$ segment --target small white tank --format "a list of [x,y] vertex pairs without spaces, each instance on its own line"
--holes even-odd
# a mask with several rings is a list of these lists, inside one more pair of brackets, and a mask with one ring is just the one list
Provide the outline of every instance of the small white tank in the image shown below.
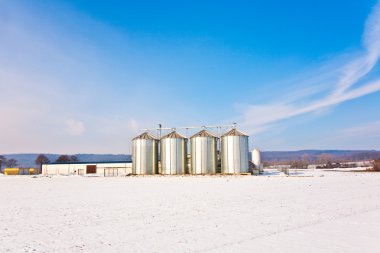
[[261,171],[261,153],[259,149],[257,148],[255,148],[252,152],[252,162],[254,165],[256,169],[260,169]]

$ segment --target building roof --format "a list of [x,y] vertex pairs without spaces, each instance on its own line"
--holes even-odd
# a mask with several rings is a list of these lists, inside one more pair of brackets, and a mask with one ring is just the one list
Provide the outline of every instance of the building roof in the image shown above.
[[223,134],[221,137],[228,136],[247,136],[248,138],[248,135],[240,131],[239,131],[235,128],[234,128],[229,131]]
[[136,137],[131,140],[135,140],[140,139],[155,140],[158,140],[158,138],[157,138],[151,134],[147,132],[145,132]]
[[170,138],[176,138],[185,139],[187,138],[182,135],[176,132],[177,131],[172,131],[172,132],[162,137],[161,139]]
[[206,130],[201,130],[201,131],[197,133],[190,137],[190,138],[203,137],[207,137],[218,138],[215,135]]
[[48,165],[53,164],[57,165],[58,164],[108,164],[125,163],[132,163],[131,159],[126,161],[107,161],[91,162],[81,162],[83,161],[77,162],[65,162],[59,163],[61,162],[44,163],[44,165]]

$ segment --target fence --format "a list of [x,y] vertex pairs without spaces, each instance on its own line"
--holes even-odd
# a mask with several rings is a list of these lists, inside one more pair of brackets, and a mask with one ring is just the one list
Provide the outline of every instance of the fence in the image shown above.
[[98,167],[97,170],[97,174],[103,174],[104,177],[110,177],[125,176],[131,173],[131,168],[123,167]]

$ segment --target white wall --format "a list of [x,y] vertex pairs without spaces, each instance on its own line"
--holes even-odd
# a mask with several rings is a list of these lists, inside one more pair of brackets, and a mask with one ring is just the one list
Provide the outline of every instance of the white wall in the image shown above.
[[111,173],[115,175],[120,175],[118,176],[127,175],[132,173],[132,163],[95,163],[77,164],[74,163],[70,164],[44,164],[42,167],[42,175],[78,175],[80,169],[86,176],[86,169],[87,165],[97,165],[97,174],[104,175],[105,170],[108,175]]

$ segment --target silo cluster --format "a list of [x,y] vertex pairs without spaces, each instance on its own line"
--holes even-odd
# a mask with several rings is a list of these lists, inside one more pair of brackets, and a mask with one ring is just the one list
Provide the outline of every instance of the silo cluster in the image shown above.
[[[132,140],[132,148],[133,174],[152,174],[175,175],[191,174],[195,175],[200,174],[216,174],[218,170],[223,174],[236,174],[249,172],[248,143],[248,136],[234,128],[222,135],[220,139],[215,135],[207,130],[203,130],[193,135],[189,139],[175,131],[173,131],[159,139],[146,132],[138,136]],[[220,141],[220,150],[218,150],[218,144]],[[160,171],[158,166],[160,160]],[[218,164],[222,166],[218,169]],[[188,145],[189,147],[189,155],[188,152]],[[219,152],[220,158],[218,156]]]

